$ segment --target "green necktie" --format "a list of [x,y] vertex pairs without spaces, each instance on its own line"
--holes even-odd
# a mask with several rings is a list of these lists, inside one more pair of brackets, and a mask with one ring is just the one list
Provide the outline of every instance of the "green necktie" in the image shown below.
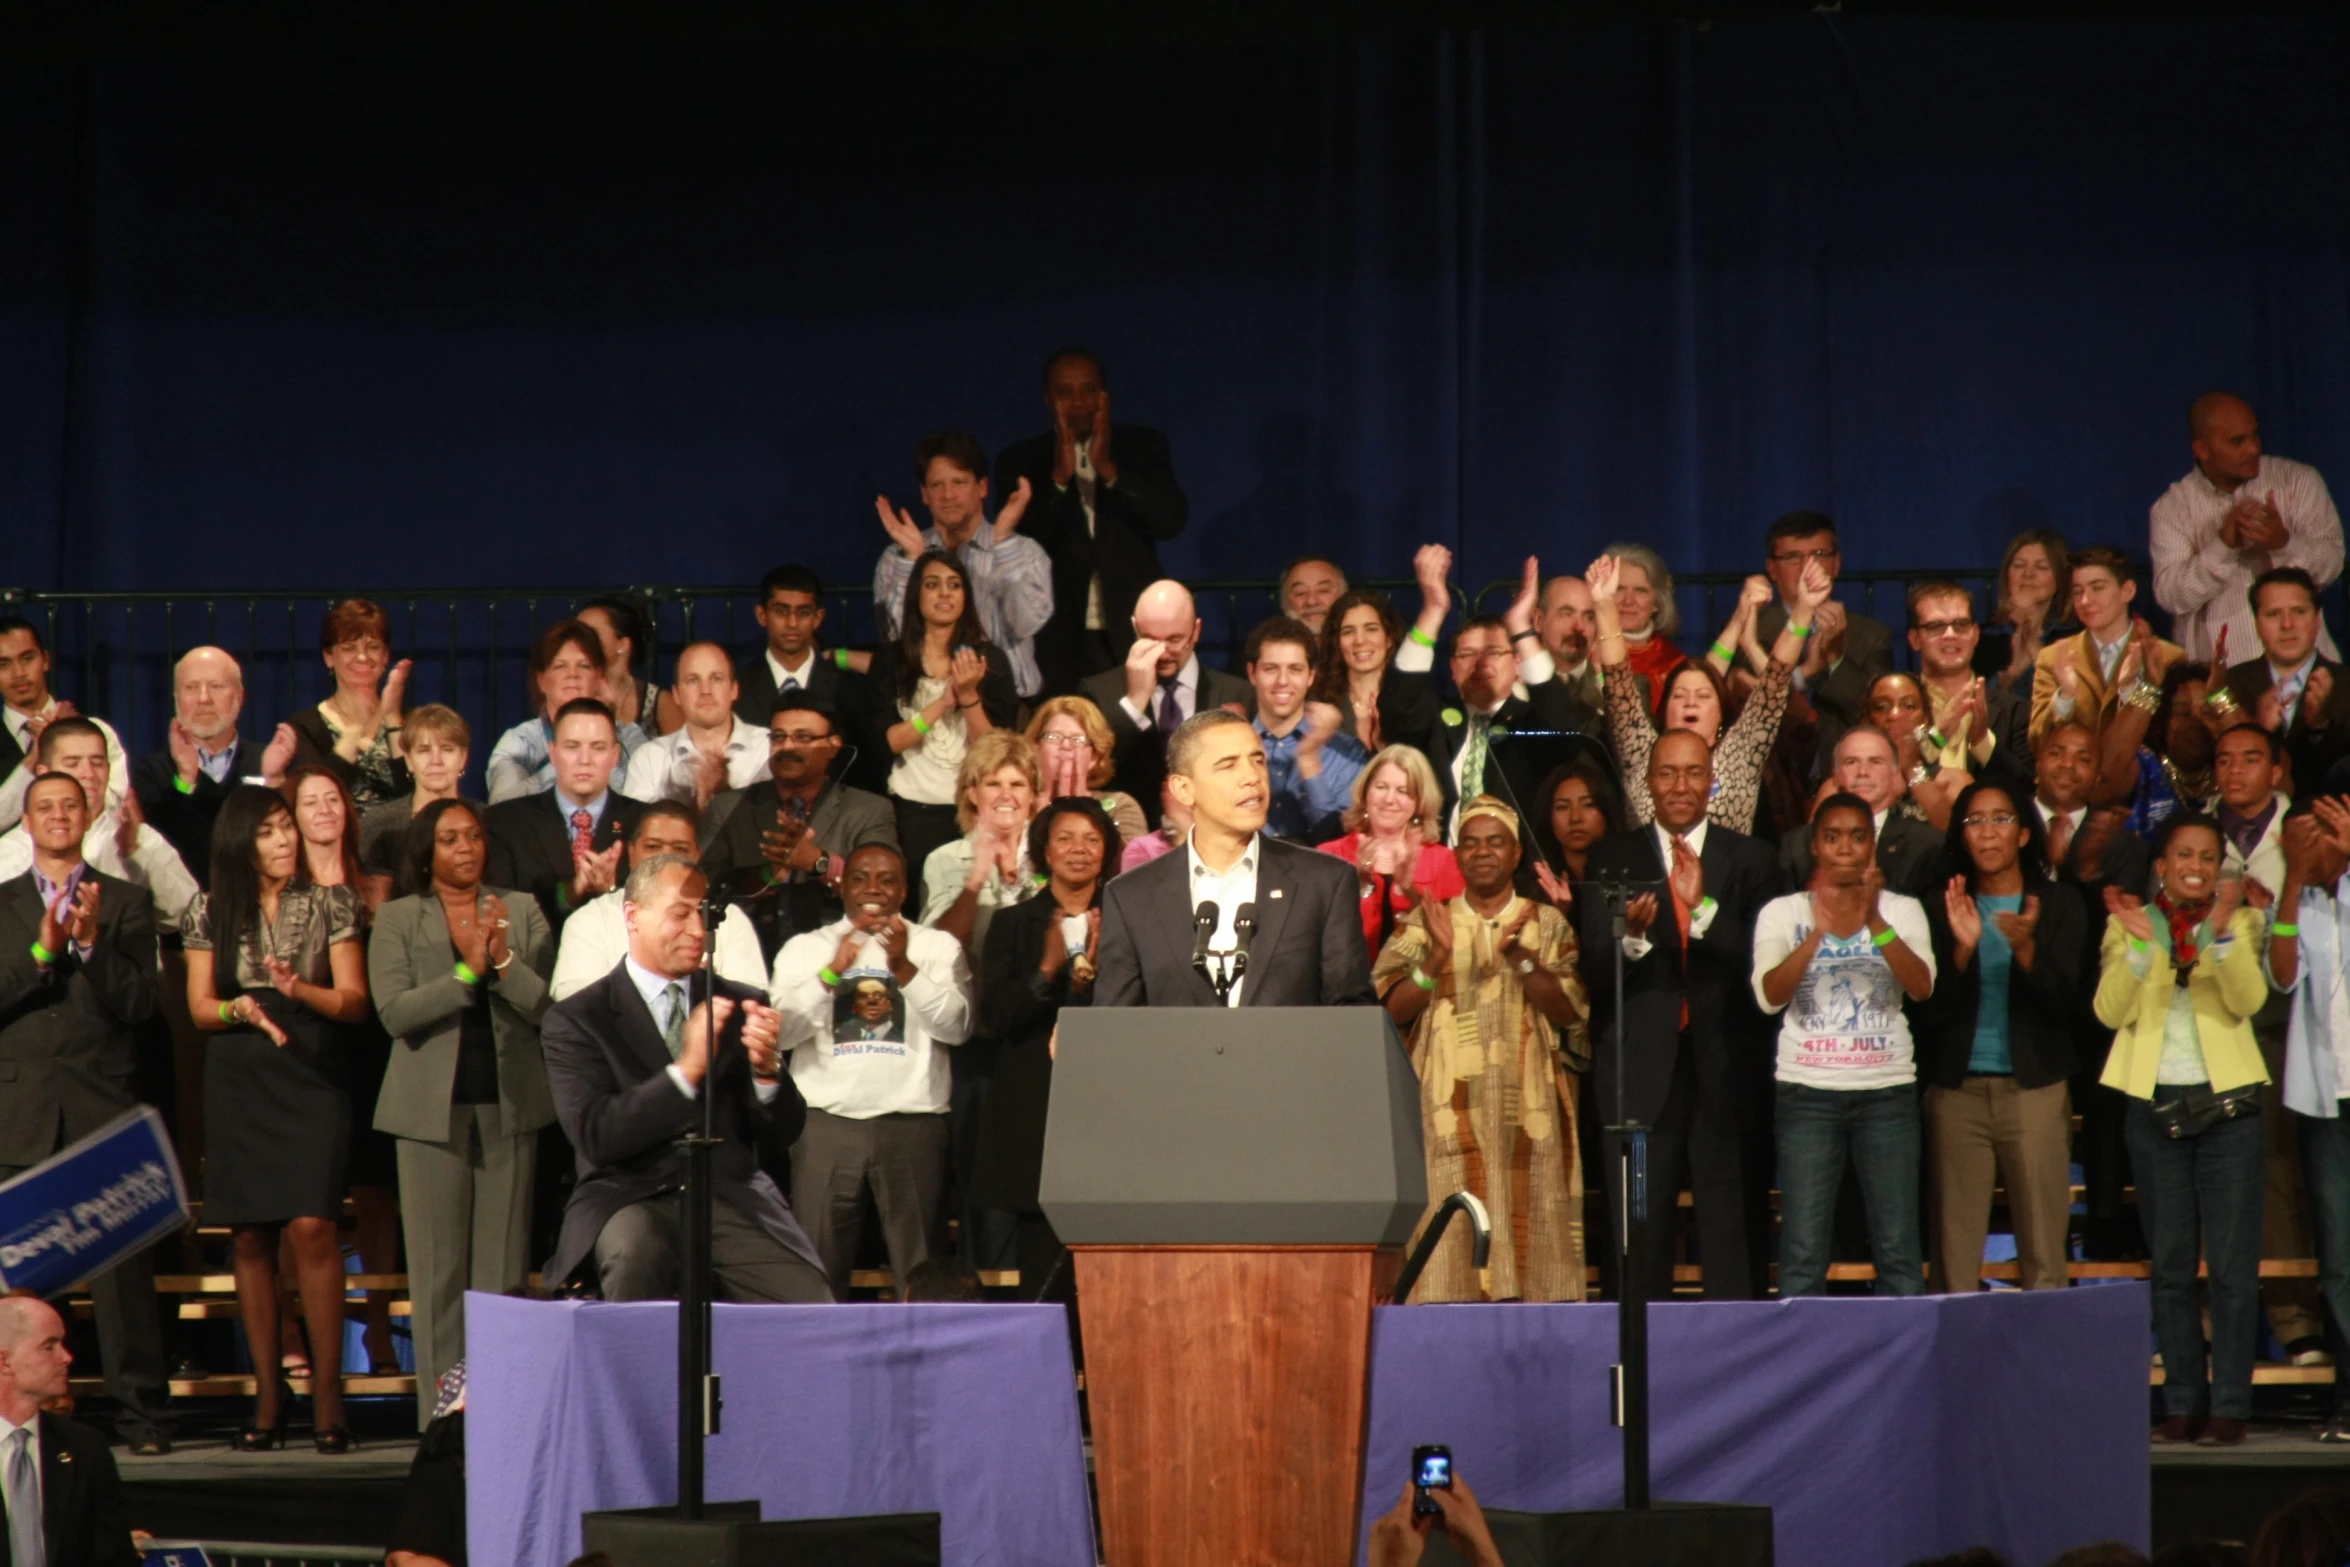
[[679,983],[672,981],[661,992],[669,1010],[664,1029],[664,1040],[673,1061],[681,1056],[684,1042],[686,1011],[684,987]]
[[1468,736],[1464,751],[1461,772],[1461,800],[1465,802],[1476,798],[1483,793],[1483,780],[1488,754],[1491,720],[1490,716],[1472,712],[1468,719]]

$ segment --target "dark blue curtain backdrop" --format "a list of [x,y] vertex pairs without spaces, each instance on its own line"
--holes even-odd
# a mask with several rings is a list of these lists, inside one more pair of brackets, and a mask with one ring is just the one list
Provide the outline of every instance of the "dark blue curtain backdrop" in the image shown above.
[[910,446],[929,427],[967,425],[993,448],[1041,427],[1036,361],[1056,341],[1087,340],[1108,356],[1118,418],[1169,430],[1195,518],[1168,560],[1192,576],[1263,575],[1310,546],[1366,572],[1401,573],[1416,542],[1449,540],[1475,583],[1530,552],[1578,565],[1610,536],[1644,538],[1686,569],[1750,569],[1770,517],[1806,505],[1842,519],[1852,567],[1984,562],[2018,525],[2141,542],[2148,502],[2187,465],[2182,407],[2215,383],[2252,396],[2275,449],[2350,475],[2350,24],[2334,15],[2135,21],[1793,18],[1764,22],[1571,24],[1155,48],[918,48],[763,37],[725,48],[199,50],[0,64],[0,494],[10,548],[1,586],[159,588],[744,580],[790,557],[862,581],[883,542],[869,504],[878,487],[911,502]]

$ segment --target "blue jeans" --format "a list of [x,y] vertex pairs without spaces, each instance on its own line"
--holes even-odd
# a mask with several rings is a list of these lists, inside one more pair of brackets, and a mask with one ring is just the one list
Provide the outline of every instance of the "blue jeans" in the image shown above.
[[1826,1090],[1781,1081],[1776,1087],[1776,1131],[1781,1199],[1780,1297],[1824,1294],[1837,1197],[1848,1155],[1861,1185],[1877,1279],[1875,1294],[1913,1296],[1924,1292],[1920,1198],[1922,1138],[1918,1096],[1914,1085],[1864,1090]]
[[[2339,1356],[2350,1341],[2350,1117],[2318,1118],[2297,1115],[2304,1174],[2320,1266],[2320,1291]],[[2335,1414],[2350,1413],[2350,1390],[2345,1389],[2342,1371],[2338,1369],[2335,1393]]]
[[[2156,1126],[2146,1100],[2128,1102],[2124,1128],[2151,1265],[2154,1324],[2165,1370],[2164,1405],[2167,1415],[2249,1418],[2255,1343],[2259,1318],[2259,1262],[2266,1148],[2259,1114],[2223,1121],[2194,1138],[2171,1139]],[[2207,1262],[2212,1329],[2209,1383],[2197,1287],[2198,1261]],[[2157,1091],[2167,1099],[2182,1085],[2159,1085]]]

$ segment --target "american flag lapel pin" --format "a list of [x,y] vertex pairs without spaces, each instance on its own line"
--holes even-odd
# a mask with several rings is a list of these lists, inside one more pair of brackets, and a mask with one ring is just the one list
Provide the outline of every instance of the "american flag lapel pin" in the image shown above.
[[1281,899],[1285,890],[1277,887],[1270,890],[1269,897],[1272,899]]

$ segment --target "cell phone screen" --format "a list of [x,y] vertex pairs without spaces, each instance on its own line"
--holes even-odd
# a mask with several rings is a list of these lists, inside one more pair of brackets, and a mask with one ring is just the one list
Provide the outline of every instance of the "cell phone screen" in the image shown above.
[[1414,1513],[1419,1516],[1434,1515],[1441,1512],[1441,1508],[1427,1493],[1433,1489],[1450,1489],[1452,1485],[1452,1456],[1448,1447],[1441,1445],[1425,1445],[1415,1447],[1412,1458],[1412,1478],[1414,1489]]

